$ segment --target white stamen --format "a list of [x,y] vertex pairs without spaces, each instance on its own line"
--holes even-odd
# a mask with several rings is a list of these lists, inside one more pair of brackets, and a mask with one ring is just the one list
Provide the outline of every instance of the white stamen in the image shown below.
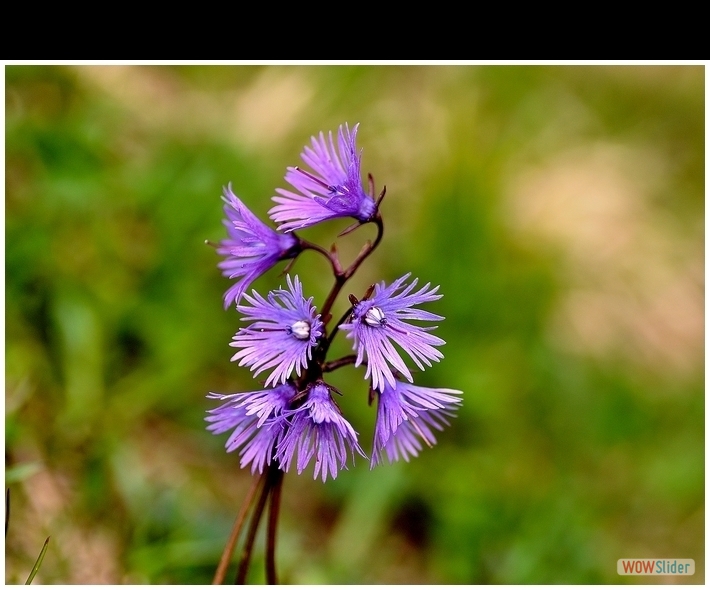
[[376,307],[371,307],[366,313],[364,317],[364,322],[370,326],[375,327],[384,326],[387,322],[384,312],[380,308]]
[[296,338],[300,340],[305,340],[310,337],[310,333],[311,327],[309,323],[305,321],[301,320],[291,325],[289,330],[292,335]]

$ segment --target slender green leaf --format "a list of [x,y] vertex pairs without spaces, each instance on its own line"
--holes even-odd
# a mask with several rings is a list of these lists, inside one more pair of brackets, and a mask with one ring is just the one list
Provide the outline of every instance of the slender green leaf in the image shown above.
[[38,571],[44,558],[48,545],[50,538],[49,536],[45,541],[42,549],[29,575],[25,585],[30,585]]

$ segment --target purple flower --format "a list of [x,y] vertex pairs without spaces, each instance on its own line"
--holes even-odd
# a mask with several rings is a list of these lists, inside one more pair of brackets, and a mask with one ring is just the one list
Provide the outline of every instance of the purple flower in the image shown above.
[[444,318],[429,312],[412,308],[412,306],[439,299],[443,296],[436,293],[439,287],[429,288],[429,282],[417,292],[412,292],[417,283],[417,278],[397,294],[410,274],[408,273],[388,287],[382,282],[376,285],[373,296],[354,305],[349,324],[345,323],[340,326],[343,330],[349,331],[348,338],[354,339],[354,348],[357,352],[356,366],[360,366],[366,354],[367,362],[366,380],[372,375],[372,388],[382,391],[387,383],[392,387],[397,386],[390,364],[412,383],[412,377],[401,357],[392,344],[394,342],[409,355],[420,369],[424,370],[423,363],[431,367],[431,360],[436,361],[444,357],[442,353],[433,347],[445,344],[443,340],[428,333],[436,327],[422,327],[410,324],[403,320],[428,321],[436,321]]
[[228,401],[216,409],[208,410],[206,421],[211,424],[206,428],[214,434],[220,434],[230,430],[234,430],[225,445],[228,453],[240,448],[240,464],[242,468],[250,464],[252,473],[262,473],[265,465],[270,465],[276,447],[280,441],[287,425],[284,412],[297,393],[296,388],[289,383],[266,390],[224,395],[210,392],[208,398]]
[[356,137],[358,125],[353,126],[352,134],[346,124],[339,127],[337,149],[333,137],[333,133],[329,132],[327,141],[322,131],[318,138],[312,137],[312,147],[306,146],[301,155],[304,162],[312,168],[312,173],[293,167],[288,167],[285,180],[299,192],[282,189],[276,189],[280,196],[271,198],[278,204],[269,210],[271,219],[280,224],[278,230],[287,232],[310,226],[325,220],[341,217],[353,217],[363,223],[373,219],[377,211],[377,206],[373,198],[365,193],[360,176],[360,157],[356,150]]
[[280,233],[260,221],[233,193],[230,186],[224,189],[224,211],[228,219],[222,221],[227,228],[229,237],[221,242],[216,252],[225,258],[218,265],[224,277],[240,279],[227,290],[224,296],[225,309],[233,302],[238,302],[244,292],[253,281],[272,267],[279,261],[296,257],[300,251],[298,238],[291,234]]
[[277,453],[282,470],[288,471],[295,453],[296,457],[296,467],[299,474],[306,468],[311,459],[315,456],[314,480],[321,474],[324,483],[329,473],[335,479],[339,469],[345,468],[348,446],[354,458],[355,451],[366,458],[357,441],[357,434],[345,418],[331,396],[328,386],[320,381],[309,386],[305,402],[297,409],[286,412],[290,419],[289,429],[278,444]]
[[371,463],[371,468],[380,463],[382,450],[386,453],[390,463],[402,458],[407,462],[410,456],[417,456],[422,447],[420,439],[431,446],[437,442],[430,427],[440,430],[449,423],[445,417],[454,415],[453,411],[461,402],[461,391],[449,389],[420,387],[396,380],[395,387],[385,384],[382,391],[378,393],[378,408]]
[[244,298],[250,305],[237,305],[238,312],[244,314],[243,321],[255,321],[251,325],[238,331],[229,346],[242,349],[232,357],[231,361],[240,360],[239,366],[249,366],[256,376],[266,369],[274,368],[264,385],[280,382],[285,383],[294,369],[299,377],[302,369],[306,367],[312,356],[312,351],[323,332],[323,325],[313,303],[313,296],[307,300],[303,297],[302,285],[297,275],[292,283],[291,277],[287,275],[288,289],[278,289],[269,293],[266,300],[254,290],[251,296],[244,293]]

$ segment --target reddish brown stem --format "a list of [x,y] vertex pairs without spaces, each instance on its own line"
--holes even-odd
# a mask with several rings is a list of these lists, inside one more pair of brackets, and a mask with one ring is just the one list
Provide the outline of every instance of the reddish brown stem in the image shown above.
[[240,511],[236,519],[228,541],[223,551],[219,564],[212,582],[213,585],[217,585],[222,584],[225,576],[240,533],[246,518],[247,513],[258,488],[260,484],[264,483],[266,478],[263,474],[262,476],[254,480],[241,507]]
[[332,254],[317,244],[308,241],[298,237],[300,244],[301,250],[312,250],[318,252],[327,259],[331,265],[334,275],[343,272],[336,254]]
[[263,514],[267,499],[271,490],[271,480],[270,473],[271,469],[275,467],[273,463],[264,474],[265,483],[260,495],[253,513],[245,542],[241,554],[235,584],[242,585],[245,583],[251,559],[253,547],[261,518]]
[[339,329],[340,325],[344,323],[351,314],[354,307],[350,306],[336,324],[333,330],[328,337],[323,346],[323,355],[326,354],[336,335]]
[[334,360],[326,363],[323,367],[323,373],[331,372],[341,367],[353,364],[356,362],[356,355],[348,355],[339,359]]
[[376,217],[371,221],[377,225],[377,235],[374,242],[370,243],[368,242],[350,266],[342,272],[334,272],[335,276],[335,283],[330,292],[325,302],[321,311],[322,316],[327,315],[347,280],[354,274],[367,257],[369,257],[379,244],[383,236],[384,228],[382,219],[378,211]]
[[284,473],[279,469],[275,469],[272,473],[270,469],[271,488],[272,488],[270,499],[268,519],[267,541],[266,552],[266,578],[267,584],[277,584],[277,578],[275,562],[276,542],[276,535]]

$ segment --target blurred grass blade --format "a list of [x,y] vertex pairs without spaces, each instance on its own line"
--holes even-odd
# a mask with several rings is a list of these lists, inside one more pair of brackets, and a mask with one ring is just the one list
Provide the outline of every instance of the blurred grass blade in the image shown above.
[[5,535],[7,538],[8,529],[9,525],[10,505],[10,490],[8,487],[6,490],[6,505],[5,528]]
[[5,481],[6,485],[23,481],[41,470],[42,464],[38,462],[31,463],[25,463],[6,469],[5,474]]
[[40,567],[46,552],[50,538],[49,536],[45,541],[42,549],[29,575],[25,585],[30,585],[34,578]]

